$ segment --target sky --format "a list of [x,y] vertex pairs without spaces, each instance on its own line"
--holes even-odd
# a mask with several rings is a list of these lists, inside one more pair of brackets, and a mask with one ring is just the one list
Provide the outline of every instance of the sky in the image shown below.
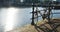
[[52,0],[55,1],[57,0]]
[[23,2],[23,0],[19,0],[22,2]]

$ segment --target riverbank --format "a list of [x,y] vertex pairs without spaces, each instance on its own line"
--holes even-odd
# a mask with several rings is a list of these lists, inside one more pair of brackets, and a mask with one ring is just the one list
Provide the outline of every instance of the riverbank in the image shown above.
[[[36,30],[35,26],[30,25],[29,23],[28,25],[25,26],[20,28],[16,28],[16,29],[7,32],[39,32]],[[42,21],[40,21],[37,23],[37,26],[42,27],[42,28],[46,28],[44,26],[46,26],[47,28],[52,29],[49,24],[47,23],[46,22],[48,22],[47,20],[44,20],[44,23],[43,20]],[[60,19],[53,19],[53,20],[50,20],[54,22],[60,22]],[[59,31],[60,32],[59,30],[60,30],[60,26],[57,28],[57,31]],[[43,32],[41,29],[38,31]],[[46,24],[44,24],[45,22]],[[43,24],[44,24],[44,25]]]

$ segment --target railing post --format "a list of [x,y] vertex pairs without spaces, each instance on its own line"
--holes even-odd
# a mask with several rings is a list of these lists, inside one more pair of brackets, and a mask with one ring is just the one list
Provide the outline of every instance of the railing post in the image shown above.
[[32,13],[33,11],[32,16],[32,20],[31,25],[34,25],[34,3],[32,3],[33,8],[32,6]]
[[48,6],[49,4],[48,9],[48,20],[50,23],[50,17],[51,7],[51,3],[49,1],[49,3]]

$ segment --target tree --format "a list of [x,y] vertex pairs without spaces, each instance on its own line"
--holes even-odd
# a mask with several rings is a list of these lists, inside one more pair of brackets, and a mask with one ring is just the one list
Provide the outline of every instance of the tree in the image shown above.
[[33,0],[34,3],[38,3],[40,1],[38,0]]
[[24,0],[25,3],[32,3],[32,0]]

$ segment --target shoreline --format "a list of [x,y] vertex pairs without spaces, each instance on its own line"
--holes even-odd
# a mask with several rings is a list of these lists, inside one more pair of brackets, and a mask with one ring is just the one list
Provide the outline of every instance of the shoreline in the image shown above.
[[[13,30],[7,32],[38,32],[35,28],[35,27],[29,24],[27,25],[26,25],[20,28],[19,27]],[[46,22],[41,22],[41,20],[39,25],[39,21],[37,25],[40,26],[43,24],[47,26],[49,29],[52,29],[49,24],[44,24]],[[53,21],[55,22],[56,21],[60,21],[60,19],[54,19]],[[59,28],[56,29],[59,31],[60,27],[59,25]],[[39,30],[42,32],[44,31]],[[44,28],[44,27],[43,26],[43,28]]]

